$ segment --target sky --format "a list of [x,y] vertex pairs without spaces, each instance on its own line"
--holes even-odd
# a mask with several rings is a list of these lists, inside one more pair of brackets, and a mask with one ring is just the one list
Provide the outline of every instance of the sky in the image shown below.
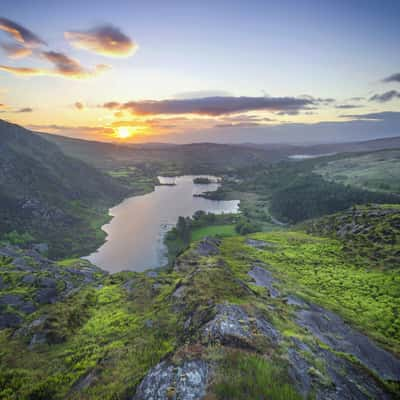
[[400,135],[400,2],[396,0],[365,1],[341,0],[332,2],[316,0],[244,1],[111,1],[2,0],[0,11],[0,118],[22,125],[30,129],[92,140],[120,142],[254,142],[258,143],[279,142],[305,143],[360,140]]

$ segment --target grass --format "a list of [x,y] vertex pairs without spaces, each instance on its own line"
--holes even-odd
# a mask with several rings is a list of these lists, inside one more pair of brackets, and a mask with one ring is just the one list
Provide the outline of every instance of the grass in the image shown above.
[[400,193],[400,185],[398,177],[400,176],[400,150],[390,150],[388,151],[381,151],[363,155],[359,155],[331,161],[323,165],[316,168],[315,171],[326,179],[349,185],[356,186],[365,189],[386,192]]
[[319,219],[310,221],[301,226],[300,229],[304,229],[316,235],[325,236],[342,239],[344,244],[342,249],[343,253],[351,259],[353,263],[357,263],[362,266],[380,269],[397,269],[400,264],[400,205],[383,204],[383,205],[356,206],[349,211],[326,216]]
[[285,370],[276,363],[259,355],[240,352],[229,352],[221,364],[214,386],[212,389],[218,399],[223,400],[245,400],[249,399],[266,400],[300,400],[302,398],[288,382],[288,378]]
[[[295,323],[292,307],[281,298],[271,298],[266,290],[255,286],[247,273],[255,263],[264,263],[277,279],[276,285],[282,294],[292,293],[339,313],[349,322],[395,352],[400,353],[400,277],[396,269],[382,269],[371,267],[369,257],[360,252],[357,259],[344,252],[345,244],[337,239],[318,237],[299,231],[285,230],[253,234],[249,236],[272,244],[262,249],[256,249],[246,244],[246,236],[228,236],[223,238],[219,254],[200,258],[194,250],[196,244],[192,243],[188,251],[181,255],[175,271],[159,270],[157,277],[150,277],[145,273],[126,272],[104,276],[99,286],[84,288],[59,302],[43,306],[27,319],[28,323],[46,314],[45,332],[40,326],[33,329],[37,333],[46,332],[51,343],[32,348],[27,347],[31,336],[13,335],[7,330],[0,331],[0,398],[15,400],[19,399],[56,400],[65,398],[78,400],[87,399],[117,400],[133,397],[136,387],[151,367],[173,355],[172,362],[179,366],[179,349],[198,345],[203,350],[194,357],[203,357],[212,362],[215,374],[207,398],[240,400],[249,399],[296,400],[300,398],[291,384],[287,371],[287,350],[293,346],[293,336],[312,347],[316,343],[311,334]],[[256,334],[251,348],[242,349],[205,341],[201,334],[201,328],[212,316],[214,305],[223,303],[239,304],[252,319],[262,317],[269,321],[280,334],[279,343],[272,343]],[[232,233],[233,224],[221,224],[194,229],[195,235]],[[308,353],[307,361],[316,375],[328,379],[323,361]],[[57,262],[61,270],[76,265],[85,265],[86,261],[72,258]],[[19,290],[20,276],[3,274],[4,282]],[[11,261],[6,257],[0,257],[0,265],[5,271]],[[88,387],[77,388],[85,379],[92,380]],[[357,246],[367,246],[362,240]],[[176,289],[183,288],[176,297]]]
[[[25,399],[47,400],[64,398],[69,393],[68,398],[91,398],[114,399],[124,398],[133,392],[135,387],[149,369],[174,349],[179,326],[176,315],[170,312],[165,301],[165,291],[155,296],[152,290],[151,279],[143,275],[132,274],[116,275],[106,279],[102,288],[97,290],[90,289],[77,293],[64,302],[48,306],[46,327],[52,336],[53,344],[40,346],[40,350],[28,350],[22,338],[9,336],[7,331],[0,331],[0,398],[12,400]],[[74,393],[73,384],[91,373],[96,377],[96,384],[89,389]],[[121,286],[126,280],[134,279],[135,293],[129,301],[128,294]],[[154,323],[150,329],[146,323],[150,318]]]
[[225,225],[216,225],[198,228],[194,229],[192,232],[192,240],[195,241],[199,240],[207,236],[216,237],[214,236],[226,237],[233,236],[237,235],[234,224],[227,224]]
[[[383,271],[375,269],[365,268],[356,265],[342,252],[343,244],[337,240],[325,238],[314,237],[301,232],[271,232],[251,235],[253,238],[273,243],[274,247],[259,250],[246,246],[242,237],[224,239],[223,249],[225,260],[238,275],[244,278],[244,272],[251,268],[251,260],[257,260],[265,263],[280,281],[280,287],[283,292],[295,293],[304,298],[322,305],[340,314],[354,325],[396,353],[400,353],[400,275],[394,270]],[[366,265],[369,260],[365,259]]]

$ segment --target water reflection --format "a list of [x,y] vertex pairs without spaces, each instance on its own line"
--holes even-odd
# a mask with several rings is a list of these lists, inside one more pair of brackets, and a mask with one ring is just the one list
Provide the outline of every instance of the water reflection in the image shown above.
[[239,201],[216,201],[194,196],[209,191],[214,191],[219,187],[218,178],[209,176],[213,183],[207,184],[194,184],[193,180],[196,176],[189,176],[177,177],[158,177],[162,185],[156,187],[154,192],[145,195],[132,197],[126,199],[118,205],[110,210],[110,215],[114,217],[109,224],[103,226],[103,230],[107,233],[107,241],[94,253],[87,257],[91,262],[108,271],[113,272],[124,270],[142,271],[151,268],[160,267],[166,263],[166,249],[163,242],[164,235],[171,227],[175,225],[179,216],[192,216],[196,211],[201,210],[217,214],[226,213],[233,213],[238,211]]

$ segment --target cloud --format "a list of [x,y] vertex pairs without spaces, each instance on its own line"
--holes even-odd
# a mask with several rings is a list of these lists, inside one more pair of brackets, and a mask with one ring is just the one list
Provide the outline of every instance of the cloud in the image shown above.
[[46,42],[44,41],[35,34],[26,28],[22,26],[17,23],[5,18],[0,18],[0,30],[7,32],[12,38],[18,42],[23,44],[29,47],[37,47],[42,45],[46,45]]
[[103,105],[104,108],[109,109],[116,109],[120,107],[120,103],[113,101],[105,103]]
[[74,103],[74,107],[78,110],[83,110],[84,108],[84,104],[81,102],[78,101]]
[[372,96],[369,100],[372,101],[382,102],[386,102],[390,101],[394,99],[400,98],[400,92],[395,90],[391,90],[381,94],[376,94]]
[[400,83],[400,73],[396,73],[394,74],[393,74],[383,79],[382,81],[388,83],[392,82],[396,82]]
[[255,122],[240,122],[238,123],[219,124],[217,124],[213,127],[218,128],[230,128],[237,127],[248,128],[261,126],[265,125]]
[[340,104],[335,106],[336,109],[349,109],[363,107],[362,105],[354,104]]
[[2,49],[3,49],[9,58],[16,59],[20,59],[28,56],[32,54],[32,50],[30,48],[22,46],[18,44],[1,44]]
[[70,44],[77,48],[88,50],[101,55],[113,57],[127,57],[133,54],[139,46],[119,29],[111,25],[102,25],[87,31],[69,31],[64,33],[65,38],[70,42]]
[[24,107],[26,108],[21,108],[15,111],[15,112],[20,113],[28,113],[33,112],[33,108],[29,107]]
[[235,126],[222,129],[215,128],[213,129],[191,131],[187,130],[182,134],[169,134],[168,141],[176,143],[208,142],[227,143],[241,143],[245,142],[260,143],[297,143],[301,144],[308,143],[319,143],[352,142],[360,140],[366,140],[387,137],[399,137],[400,121],[400,112],[381,112],[375,113],[353,115],[353,120],[347,121],[332,121],[312,123],[267,124],[263,126],[253,127]]
[[105,103],[103,107],[114,110],[116,109],[129,111],[133,114],[140,115],[179,114],[191,114],[217,116],[252,111],[294,111],[307,108],[307,106],[315,104],[315,100],[308,98],[282,97],[245,97],[217,96],[194,99],[177,99],[155,100],[133,101],[124,103],[112,102]]
[[320,97],[316,98],[310,95],[306,94],[302,95],[301,94],[300,98],[307,99],[312,101],[315,103],[326,105],[330,105],[330,104],[335,102],[337,100],[333,98],[322,98]]
[[84,79],[92,77],[110,68],[108,65],[100,64],[96,65],[93,69],[88,69],[82,66],[80,62],[62,53],[53,51],[40,52],[41,59],[42,58],[54,65],[53,69],[38,68],[16,67],[0,65],[0,70],[1,70],[21,76],[52,76],[69,78],[74,79]]
[[266,122],[270,122],[277,121],[274,119],[257,115],[240,114],[238,115],[223,117],[221,120],[222,123],[227,125],[231,124],[231,125],[247,123],[254,123],[263,124]]
[[109,68],[109,66],[102,64],[96,65],[95,69],[91,71],[87,70],[81,65],[79,61],[69,57],[62,53],[51,51],[46,52],[41,53],[45,59],[54,64],[56,72],[61,75],[64,76],[76,78],[84,78],[96,74],[105,70]]
[[281,116],[287,115],[290,116],[298,115],[299,114],[299,110],[283,110],[285,111],[280,111],[275,114]]

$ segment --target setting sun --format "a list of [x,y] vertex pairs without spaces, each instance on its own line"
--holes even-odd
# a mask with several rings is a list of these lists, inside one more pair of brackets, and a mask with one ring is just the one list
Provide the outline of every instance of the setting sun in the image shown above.
[[121,139],[125,139],[131,137],[133,133],[128,127],[119,127],[116,131],[116,136]]

